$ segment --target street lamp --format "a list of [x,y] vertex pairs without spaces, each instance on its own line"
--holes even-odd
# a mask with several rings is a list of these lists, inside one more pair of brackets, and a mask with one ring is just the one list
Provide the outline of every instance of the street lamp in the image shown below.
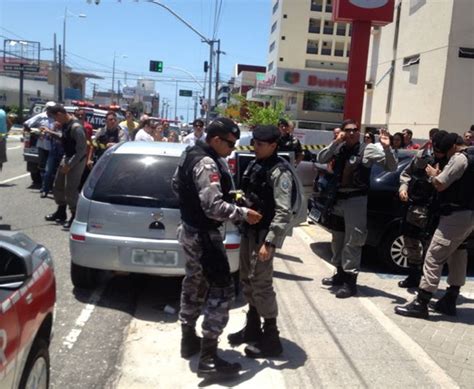
[[73,17],[86,18],[87,16],[88,15],[82,13],[78,14],[74,14],[69,11],[68,11],[67,7],[65,7],[65,11],[63,19],[63,45],[62,47],[63,51],[62,60],[64,66],[66,65],[65,61],[66,53],[66,22],[68,17]]
[[209,123],[209,113],[211,104],[212,90],[212,77],[213,65],[214,43],[218,43],[218,40],[210,39],[206,37],[202,34],[189,23],[185,20],[179,15],[170,8],[158,0],[147,0],[147,2],[154,4],[163,8],[169,12],[183,23],[201,38],[203,42],[208,43],[210,51],[209,60],[209,79],[208,104],[208,108],[206,116],[206,122]]
[[112,104],[115,93],[115,68],[116,58],[128,58],[128,56],[126,55],[117,55],[115,51],[114,50],[113,60],[113,64],[112,81],[112,89],[111,102]]

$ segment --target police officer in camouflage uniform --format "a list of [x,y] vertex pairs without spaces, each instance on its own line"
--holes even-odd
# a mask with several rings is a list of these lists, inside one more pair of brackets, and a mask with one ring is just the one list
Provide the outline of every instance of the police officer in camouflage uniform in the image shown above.
[[280,138],[278,142],[278,150],[281,151],[294,152],[295,166],[299,164],[302,160],[304,156],[302,146],[299,140],[292,135],[293,129],[288,120],[281,118],[278,123],[278,127],[280,132]]
[[[447,162],[444,154],[434,153],[429,142],[423,149],[418,151],[416,155],[403,171],[400,175],[399,197],[402,202],[407,204],[405,217],[402,226],[405,247],[407,251],[408,271],[408,277],[398,283],[399,287],[404,288],[409,288],[418,287],[422,275],[423,255],[423,243],[429,240],[437,224],[436,209],[436,192],[429,180],[429,178],[424,169],[430,164],[434,166],[436,162],[444,165]],[[435,128],[429,132],[430,142],[440,129]]]
[[[254,358],[269,357],[276,357],[283,352],[276,321],[278,310],[275,292],[273,288],[273,260],[275,249],[282,246],[288,224],[292,218],[292,196],[293,180],[287,162],[277,155],[279,134],[278,128],[274,126],[257,126],[253,132],[253,142],[256,159],[249,164],[242,177],[241,184],[246,200],[253,208],[258,210],[263,216],[259,223],[252,225],[244,223],[242,230],[242,235],[240,255],[240,276],[243,287],[244,296],[249,305],[246,326],[241,330],[228,336],[229,342],[234,345],[256,341],[256,345],[248,345],[245,350],[247,356]],[[262,334],[261,316],[264,320]]]
[[381,130],[379,140],[383,148],[381,151],[375,144],[360,144],[360,130],[356,122],[348,118],[341,126],[341,131],[333,142],[318,153],[318,163],[325,163],[334,162],[334,173],[330,185],[334,191],[329,198],[334,198],[336,202],[331,205],[330,212],[344,219],[344,231],[332,230],[332,248],[333,256],[331,260],[336,267],[337,271],[335,275],[322,280],[322,285],[339,287],[336,293],[336,298],[347,298],[357,294],[357,278],[360,268],[361,252],[367,236],[367,195],[370,184],[370,171],[373,164],[383,165],[386,171],[395,171],[397,167],[397,160],[390,146],[390,139],[387,131]]
[[441,278],[443,266],[454,253],[454,257],[449,263],[450,267],[449,272],[449,287],[445,294],[434,306],[435,310],[452,315],[456,315],[456,302],[460,288],[465,282],[467,255],[466,250],[458,250],[464,241],[474,230],[474,148],[460,149],[456,144],[459,136],[454,133],[447,134],[440,131],[433,139],[433,147],[435,152],[446,154],[448,162],[442,170],[437,166],[428,165],[425,170],[439,196],[440,219],[427,251],[423,268],[423,276],[419,286],[417,295],[413,301],[405,305],[395,307],[395,313],[400,315],[418,318],[429,318],[428,305],[433,294],[437,289]]
[[[223,158],[230,155],[240,134],[239,128],[232,120],[225,118],[217,118],[207,128],[206,143],[198,140],[195,145],[186,149],[182,156],[177,170],[173,178],[173,188],[179,198],[182,222],[178,230],[178,238],[184,249],[186,260],[186,274],[182,284],[181,305],[179,315],[182,326],[181,355],[186,358],[201,351],[197,373],[201,377],[235,375],[242,367],[237,363],[229,363],[217,356],[217,347],[218,339],[228,321],[228,312],[234,296],[234,289],[227,257],[219,228],[224,221],[230,220],[235,222],[246,221],[251,224],[258,222],[261,216],[258,212],[232,203],[232,198],[229,192],[232,188],[232,179]],[[201,343],[195,332],[195,324],[204,306],[204,320],[202,326],[203,337]]]

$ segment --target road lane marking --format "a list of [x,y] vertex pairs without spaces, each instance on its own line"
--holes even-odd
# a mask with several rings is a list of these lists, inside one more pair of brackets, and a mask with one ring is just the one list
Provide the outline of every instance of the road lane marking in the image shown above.
[[8,150],[13,150],[22,148],[23,146],[20,145],[21,146],[10,147],[6,149]]
[[100,300],[105,288],[105,284],[99,288],[100,289],[95,290],[89,299],[88,303],[83,309],[79,315],[75,322],[75,326],[71,330],[63,339],[63,346],[71,350],[79,337],[84,327],[90,318],[97,304]]
[[[396,323],[383,313],[381,309],[367,297],[359,296],[357,299],[373,316],[385,330],[419,365],[431,377],[433,377],[435,382],[440,383],[441,388],[459,388],[459,386],[432,358],[421,346],[401,329]],[[313,243],[315,239],[306,228],[295,229],[298,236],[303,239],[306,243]],[[334,266],[322,259],[323,264],[329,269],[334,270]]]
[[3,184],[20,179],[25,177],[29,177],[30,175],[30,173],[28,173],[18,176],[2,181],[0,181],[0,185]]

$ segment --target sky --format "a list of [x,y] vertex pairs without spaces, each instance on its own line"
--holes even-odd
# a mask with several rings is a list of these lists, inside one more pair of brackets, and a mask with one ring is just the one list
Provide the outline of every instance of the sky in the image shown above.
[[[142,77],[156,79],[156,89],[162,98],[168,99],[174,111],[175,101],[176,79],[179,89],[201,90],[201,88],[185,71],[192,73],[200,82],[204,81],[203,62],[209,58],[209,45],[201,42],[201,38],[166,10],[145,0],[101,0],[98,6],[94,0],[89,4],[87,0],[0,0],[0,44],[5,39],[19,39],[39,41],[42,49],[52,48],[54,32],[57,37],[57,43],[62,45],[64,16],[67,8],[66,29],[66,63],[76,71],[91,72],[104,77],[104,80],[90,80],[87,84],[87,95],[92,94],[92,82],[97,83],[96,90],[112,90],[113,59],[115,54],[115,91],[118,86],[117,80],[124,84],[127,71],[127,85],[135,87],[137,78]],[[221,39],[221,50],[227,54],[221,56],[221,77],[226,81],[233,75],[235,64],[239,63],[266,66],[267,58],[272,0],[160,0],[206,37],[211,38],[216,30],[216,39]],[[193,103],[190,97],[178,97],[178,116],[183,115],[185,119],[188,114],[188,103],[192,111]],[[148,71],[150,59],[164,62],[164,73],[152,73]],[[41,50],[41,59],[53,59],[52,50]],[[216,28],[215,23],[216,4],[221,11]],[[84,13],[85,19],[78,16]],[[184,71],[171,68],[180,68]]]

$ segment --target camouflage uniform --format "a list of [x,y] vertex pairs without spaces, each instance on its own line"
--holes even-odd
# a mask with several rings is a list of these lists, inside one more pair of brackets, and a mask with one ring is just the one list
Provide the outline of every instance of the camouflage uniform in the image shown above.
[[[194,327],[204,305],[204,318],[202,329],[204,338],[217,339],[223,331],[228,321],[228,312],[234,297],[234,288],[230,274],[228,262],[221,263],[223,274],[228,273],[228,285],[216,285],[208,281],[202,264],[204,260],[203,251],[202,231],[192,227],[183,221],[178,230],[178,238],[184,249],[186,260],[186,273],[182,286],[181,303],[179,318],[182,323]],[[203,211],[208,218],[221,222],[228,220],[237,222],[245,219],[247,212],[247,208],[237,206],[224,200],[220,181],[222,177],[215,161],[209,157],[203,157],[194,167],[192,172],[193,180],[199,194],[200,203]],[[217,228],[205,231],[218,249],[226,257],[222,236]],[[173,188],[177,193],[179,183],[178,168],[173,178]],[[221,168],[227,170],[225,161],[220,160]]]
[[[276,318],[278,314],[276,295],[273,288],[273,254],[269,261],[258,261],[258,253],[262,245],[266,243],[281,248],[285,235],[286,227],[292,217],[292,206],[291,202],[292,186],[292,177],[290,172],[276,167],[272,172],[270,179],[275,204],[274,215],[270,223],[269,227],[261,228],[261,223],[251,226],[245,223],[241,242],[240,257],[240,278],[242,282],[244,296],[249,305],[255,307],[259,315],[264,318]],[[264,202],[268,199],[259,199]]]

